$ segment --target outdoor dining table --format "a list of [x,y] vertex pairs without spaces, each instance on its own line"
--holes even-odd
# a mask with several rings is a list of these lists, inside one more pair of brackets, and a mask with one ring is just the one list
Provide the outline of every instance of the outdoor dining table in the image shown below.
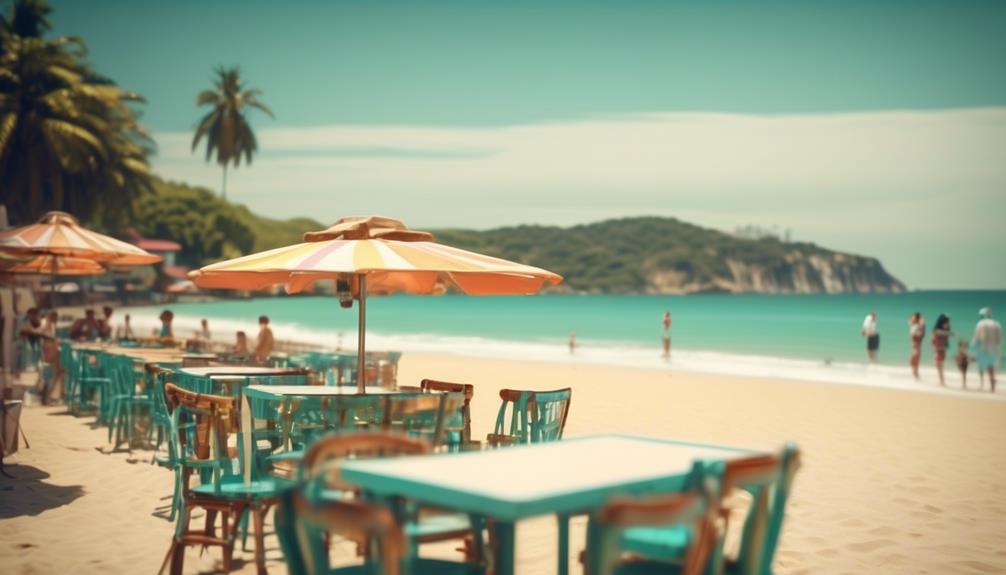
[[681,490],[695,460],[723,461],[751,454],[749,449],[619,435],[603,435],[567,439],[561,441],[474,452],[439,454],[428,456],[347,461],[340,466],[341,477],[369,493],[383,498],[402,497],[431,506],[451,509],[493,519],[497,544],[493,563],[496,575],[513,575],[515,568],[515,524],[518,520],[549,514],[559,515],[559,573],[565,575],[568,570],[568,516],[600,508],[612,495]]

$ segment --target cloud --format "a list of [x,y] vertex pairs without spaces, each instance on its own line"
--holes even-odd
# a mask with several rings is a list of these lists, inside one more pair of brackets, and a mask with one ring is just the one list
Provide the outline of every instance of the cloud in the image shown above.
[[[329,126],[265,129],[258,133],[261,152],[251,168],[243,167],[228,174],[231,197],[273,217],[309,215],[325,223],[352,212],[397,215],[416,227],[484,227],[529,222],[568,224],[624,215],[663,214],[725,229],[748,223],[792,228],[796,237],[843,249],[879,256],[913,285],[948,285],[917,252],[928,245],[941,254],[949,244],[976,255],[953,280],[968,286],[1006,287],[1006,272],[985,270],[978,264],[990,243],[1006,239],[1000,229],[1006,185],[1006,107],[926,111],[887,111],[845,114],[760,116],[710,113],[646,113],[600,117],[580,121],[479,128],[423,126]],[[190,151],[190,133],[163,133],[156,136],[161,150],[154,165],[163,176],[218,188],[221,171]]]

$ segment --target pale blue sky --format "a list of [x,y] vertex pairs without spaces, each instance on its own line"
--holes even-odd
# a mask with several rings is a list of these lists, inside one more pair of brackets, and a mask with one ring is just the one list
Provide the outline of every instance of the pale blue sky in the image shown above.
[[722,2],[373,2],[231,2],[54,1],[56,33],[84,36],[96,69],[149,98],[144,117],[162,145],[155,167],[166,176],[217,187],[220,172],[186,151],[186,138],[200,114],[193,103],[217,64],[240,65],[248,83],[261,89],[278,118],[254,117],[263,150],[252,169],[240,168],[232,179],[231,197],[274,216],[310,215],[326,223],[350,212],[380,212],[400,217],[416,227],[463,226],[480,228],[525,222],[566,224],[654,212],[724,229],[749,223],[793,228],[796,238],[876,256],[913,287],[1006,287],[1006,271],[998,254],[1005,201],[1006,108],[1006,2]]

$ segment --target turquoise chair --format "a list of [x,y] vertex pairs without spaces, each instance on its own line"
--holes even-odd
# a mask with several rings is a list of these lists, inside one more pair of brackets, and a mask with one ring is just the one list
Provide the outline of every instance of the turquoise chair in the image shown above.
[[[722,572],[732,575],[771,575],[774,556],[780,536],[787,502],[795,474],[800,466],[799,449],[790,443],[778,454],[752,456],[727,462],[723,476],[724,493],[736,487],[752,494],[752,503],[743,525],[740,549],[736,558],[723,558],[722,545],[718,546],[714,554]],[[680,529],[638,528],[628,530],[623,534],[622,547],[631,552],[647,557],[667,561],[681,561],[689,543],[687,533]]]
[[131,449],[135,418],[138,410],[146,411],[151,419],[151,428],[148,428],[148,437],[153,425],[153,405],[152,396],[148,393],[137,393],[137,385],[138,377],[133,359],[128,356],[107,356],[105,360],[110,375],[111,383],[109,398],[109,442],[115,436],[114,446],[118,447],[124,440]]
[[447,414],[448,418],[444,423],[445,443],[450,451],[460,451],[478,444],[471,439],[471,402],[474,396],[474,386],[470,384],[455,383],[428,379],[423,379],[420,383],[420,388],[426,393],[446,392],[459,393],[463,394],[464,402],[459,411]]
[[67,343],[65,352],[61,351],[62,358],[66,360],[68,381],[71,382],[68,393],[68,402],[72,413],[93,409],[97,410],[98,422],[105,422],[107,418],[107,400],[111,379],[102,372],[100,354],[95,354],[95,364],[91,363],[88,358],[90,354],[74,350]]
[[[165,396],[171,416],[171,425],[175,440],[178,489],[181,494],[178,522],[165,562],[170,562],[173,573],[182,573],[185,547],[211,545],[223,548],[225,570],[230,570],[234,542],[244,513],[250,513],[254,523],[256,564],[259,572],[264,572],[264,518],[280,495],[290,484],[277,478],[259,476],[252,468],[251,479],[246,481],[239,459],[230,457],[227,447],[229,436],[235,431],[238,414],[234,397],[207,395],[187,391],[169,382],[165,387]],[[197,507],[206,510],[206,528],[194,530],[190,528],[192,513]],[[222,520],[222,535],[216,536],[215,525],[218,513]],[[192,474],[198,474],[202,480],[195,486],[190,485]]]
[[505,389],[500,391],[501,403],[493,432],[487,436],[488,443],[493,446],[547,442],[561,439],[568,415],[571,398],[571,387],[559,390],[542,392]]
[[[587,531],[587,548],[585,554],[586,574],[593,575],[700,575],[711,572],[718,541],[721,466],[710,466],[696,461],[682,491],[670,493],[656,493],[636,498],[616,497],[603,507],[591,513]],[[632,557],[627,562],[622,559],[627,550],[624,545],[626,534],[638,529],[659,529],[680,534],[682,541],[681,555],[672,562],[646,557]]]
[[[419,558],[415,552],[415,546],[424,539],[423,519],[413,523],[414,506],[398,501],[391,508],[375,500],[365,501],[351,496],[356,487],[339,480],[337,470],[339,461],[348,458],[428,455],[433,447],[424,440],[394,433],[372,432],[329,436],[318,441],[307,450],[298,470],[298,488],[290,493],[277,512],[277,530],[291,573],[338,575],[401,574],[424,575],[485,574],[484,562],[480,557],[474,562],[457,562]],[[329,565],[328,543],[329,535],[336,535],[356,542],[364,559],[364,565],[334,568]],[[450,538],[474,535],[480,542],[475,548],[481,549],[481,529],[473,534],[470,521],[466,521]],[[436,522],[441,526],[447,523],[441,518]]]

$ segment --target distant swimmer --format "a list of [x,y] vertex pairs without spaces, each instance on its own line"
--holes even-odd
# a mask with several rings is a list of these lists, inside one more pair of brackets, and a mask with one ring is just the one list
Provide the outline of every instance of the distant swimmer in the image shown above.
[[864,320],[861,332],[866,339],[868,356],[871,363],[877,362],[877,352],[879,348],[880,337],[877,328],[877,311],[871,311]]
[[672,320],[670,311],[665,310],[662,320],[663,331],[662,334],[662,357],[666,360],[670,360],[671,342],[671,326]]
[[931,337],[931,342],[934,354],[936,368],[939,376],[940,384],[945,386],[944,369],[944,365],[946,354],[950,339],[954,335],[951,329],[950,317],[944,314],[940,314],[934,325]]
[[981,380],[981,386],[984,387],[984,377],[987,371],[989,377],[992,391],[994,394],[996,383],[995,375],[999,365],[1003,335],[1002,326],[998,321],[993,319],[991,308],[985,307],[980,310],[979,314],[982,319],[977,323],[972,340],[972,346],[976,353],[979,373]]
[[926,326],[924,318],[920,312],[915,312],[911,317],[909,321],[909,331],[911,346],[910,364],[914,378],[919,380],[919,367],[921,355],[921,349],[926,331]]

